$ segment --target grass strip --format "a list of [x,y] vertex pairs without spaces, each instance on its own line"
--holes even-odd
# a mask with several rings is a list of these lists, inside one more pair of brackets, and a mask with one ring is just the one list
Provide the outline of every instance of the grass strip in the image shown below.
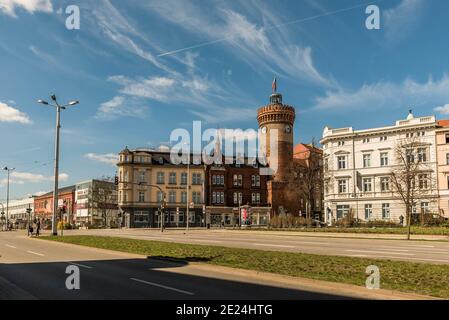
[[449,299],[449,265],[442,265],[408,262],[363,258],[359,258],[273,251],[267,251],[202,245],[186,244],[100,236],[66,236],[62,237],[41,237],[43,239],[98,248],[145,255],[150,257],[178,259],[189,262],[200,262],[209,264],[233,267],[292,276],[364,286],[366,279],[365,271],[367,266],[374,265],[379,266],[381,278],[381,288],[433,296]]

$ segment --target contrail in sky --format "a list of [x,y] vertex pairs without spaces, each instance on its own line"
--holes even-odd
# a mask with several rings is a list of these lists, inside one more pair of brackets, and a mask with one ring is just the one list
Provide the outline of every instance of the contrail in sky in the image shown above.
[[[373,1],[337,10],[328,12],[305,18],[294,20],[284,23],[276,25],[266,28],[261,28],[266,31],[267,31],[279,28],[285,26],[299,23],[309,21],[328,16],[333,15],[366,6],[373,4],[380,3],[386,0],[376,0],[378,1]],[[230,36],[223,38],[198,44],[167,52],[156,55],[160,57],[171,55],[181,52],[203,47],[214,44],[222,42],[229,40],[233,38],[233,36]]]

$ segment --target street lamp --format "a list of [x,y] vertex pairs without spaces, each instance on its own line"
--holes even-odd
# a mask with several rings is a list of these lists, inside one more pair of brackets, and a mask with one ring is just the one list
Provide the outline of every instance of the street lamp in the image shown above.
[[55,237],[57,235],[56,214],[58,207],[58,190],[59,168],[59,149],[60,127],[61,127],[60,122],[60,114],[61,110],[65,110],[67,107],[74,106],[80,102],[78,100],[74,100],[65,105],[60,105],[57,101],[56,95],[52,94],[50,97],[54,104],[52,104],[46,101],[41,99],[36,102],[45,105],[49,105],[56,108],[56,122],[55,145],[55,154],[54,177],[54,183],[53,204],[52,227],[52,233]]
[[183,144],[186,146],[188,146],[189,150],[188,149],[187,168],[187,184],[186,188],[187,188],[186,200],[187,204],[186,209],[186,231],[190,230],[189,229],[189,220],[190,216],[189,209],[190,203],[189,203],[190,183],[190,162],[191,158],[190,147],[190,143],[186,142]]
[[16,169],[14,168],[12,168],[4,167],[3,170],[7,171],[7,195],[6,212],[6,230],[8,230],[9,224],[9,194],[10,176],[10,172]]

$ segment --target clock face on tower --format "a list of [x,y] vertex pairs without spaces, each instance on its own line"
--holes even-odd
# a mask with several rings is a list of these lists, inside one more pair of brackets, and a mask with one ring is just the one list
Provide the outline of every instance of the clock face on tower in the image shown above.
[[262,127],[261,131],[262,131],[263,134],[266,134],[267,130],[267,128],[266,127]]
[[287,133],[291,133],[291,126],[290,125],[286,125],[285,128],[285,132]]

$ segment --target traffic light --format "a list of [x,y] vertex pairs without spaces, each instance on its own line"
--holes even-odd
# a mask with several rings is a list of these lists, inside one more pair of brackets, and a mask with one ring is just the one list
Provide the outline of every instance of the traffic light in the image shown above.
[[115,176],[115,185],[119,185],[119,180],[118,176]]

